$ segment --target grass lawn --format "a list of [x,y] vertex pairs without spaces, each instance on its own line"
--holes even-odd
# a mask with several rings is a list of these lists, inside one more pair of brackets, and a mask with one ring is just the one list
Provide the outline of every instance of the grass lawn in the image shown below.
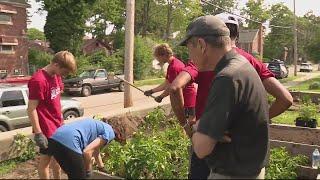
[[315,82],[320,82],[320,76],[317,77],[309,80],[308,80],[296,86],[290,87],[289,90],[302,91],[307,91],[320,92],[320,89],[310,90],[309,89],[309,85]]
[[285,112],[278,116],[272,119],[272,123],[278,124],[282,124],[295,125],[295,120],[298,116],[299,113],[295,111],[285,111]]
[[10,160],[2,162],[0,164],[0,176],[5,174],[11,171],[16,167],[17,163],[17,162],[13,160]]
[[137,86],[152,85],[160,84],[164,82],[165,79],[163,78],[159,78],[155,79],[149,79],[136,81],[133,83]]
[[299,75],[295,76],[291,76],[283,79],[279,79],[280,82],[283,83],[289,82],[294,80],[298,78],[300,78],[306,75],[297,74]]

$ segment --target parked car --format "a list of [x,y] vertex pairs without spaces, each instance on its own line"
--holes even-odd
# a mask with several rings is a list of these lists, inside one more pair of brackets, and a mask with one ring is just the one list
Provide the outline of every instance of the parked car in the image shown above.
[[300,68],[300,72],[312,72],[313,68],[312,64],[310,63],[301,63]]
[[269,62],[268,67],[269,70],[273,73],[274,73],[276,78],[279,79],[285,78],[288,77],[289,72],[288,68],[284,63],[284,62],[280,60],[274,59],[273,61]]
[[[71,95],[77,93],[82,95],[83,96],[90,96],[93,91],[100,90],[107,90],[113,88],[118,88],[122,93],[124,90],[124,82],[121,80],[115,77],[113,73],[109,73],[109,75],[105,69],[90,69],[92,70],[87,70],[81,73],[78,77],[70,79],[64,80],[64,90],[67,94]],[[117,75],[117,77],[124,78],[124,75]]]
[[[25,127],[30,126],[30,122],[28,118],[27,112],[28,96],[28,89],[26,85],[4,84],[0,84],[0,132],[2,132]],[[83,116],[84,110],[79,101],[71,99],[62,99],[61,101],[63,118],[66,120],[78,117]]]

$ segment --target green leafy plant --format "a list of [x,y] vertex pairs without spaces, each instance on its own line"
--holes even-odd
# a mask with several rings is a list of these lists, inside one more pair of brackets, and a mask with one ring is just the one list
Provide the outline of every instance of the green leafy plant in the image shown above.
[[25,161],[34,158],[36,154],[35,147],[35,143],[29,138],[22,134],[16,134],[14,137],[14,143],[17,153],[21,154],[19,155],[17,159],[19,161]]
[[313,82],[313,83],[309,85],[309,90],[311,90],[320,89],[320,83],[318,82]]
[[271,149],[270,156],[270,160],[269,165],[266,169],[266,179],[296,179],[298,175],[296,174],[298,165],[307,165],[309,159],[305,156],[300,155],[292,157],[286,150],[283,146],[282,148],[277,148]]
[[[146,122],[133,137],[126,145],[122,146],[118,143],[113,143],[104,150],[107,159],[105,162],[107,168],[111,174],[130,179],[159,179],[180,178],[184,179],[187,178],[188,164],[188,152],[187,150],[190,142],[184,134],[182,129],[175,119],[169,119],[169,121],[165,121],[166,117],[162,108],[157,108],[146,116]],[[155,131],[148,132],[148,130],[155,128]],[[166,127],[166,129],[162,128]]]
[[275,100],[276,99],[272,96],[268,94],[267,97],[268,104],[272,104]]

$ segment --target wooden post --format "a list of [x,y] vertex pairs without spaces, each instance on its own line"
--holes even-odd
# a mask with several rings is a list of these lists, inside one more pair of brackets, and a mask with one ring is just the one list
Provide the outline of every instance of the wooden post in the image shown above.
[[261,22],[259,29],[259,34],[258,32],[259,37],[257,38],[259,38],[258,42],[259,42],[258,46],[259,46],[258,48],[260,57],[262,62],[263,60],[263,38],[264,28]]
[[[133,65],[134,45],[134,16],[135,4],[135,0],[127,0],[126,3],[126,14],[125,35],[125,64],[124,68],[125,78],[128,82],[133,83]],[[130,107],[133,106],[131,86],[125,83],[124,100],[124,108]]]
[[294,40],[294,76],[297,76],[297,60],[298,56],[297,51],[297,28],[296,15],[296,11],[295,0],[294,1],[294,24],[293,28]]

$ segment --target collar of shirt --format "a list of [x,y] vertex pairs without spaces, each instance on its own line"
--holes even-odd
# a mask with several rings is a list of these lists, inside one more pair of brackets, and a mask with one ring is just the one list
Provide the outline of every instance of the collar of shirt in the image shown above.
[[218,73],[225,67],[229,64],[230,60],[234,58],[237,54],[235,50],[233,49],[229,51],[222,57],[222,58],[218,63],[216,66],[215,71],[214,69],[214,74],[217,74]]

